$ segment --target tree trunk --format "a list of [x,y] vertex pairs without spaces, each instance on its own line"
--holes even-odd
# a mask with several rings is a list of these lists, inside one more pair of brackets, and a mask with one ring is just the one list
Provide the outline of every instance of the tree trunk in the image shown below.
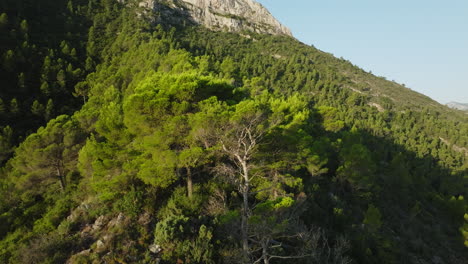
[[62,191],[66,190],[65,189],[65,184],[64,180],[62,176],[59,177],[60,181],[60,186]]
[[245,259],[248,260],[250,251],[248,240],[248,192],[246,191],[248,187],[244,185],[243,189],[244,189],[242,193],[243,197],[243,205],[242,212],[241,227],[242,243],[242,247],[244,254]]
[[187,187],[188,197],[191,199],[193,195],[193,186],[192,175],[190,167],[186,167],[187,175]]
[[273,184],[274,184],[273,189],[273,198],[276,199],[278,198],[278,190],[276,184],[278,184],[278,172],[275,171],[274,175]]
[[268,245],[267,243],[262,243],[262,257],[264,261],[264,264],[269,264],[268,251],[267,253]]
[[250,184],[247,165],[245,161],[241,161],[243,172],[242,178],[244,179],[243,186],[241,187],[243,199],[243,203],[241,224],[242,246],[244,254],[246,261],[250,261],[250,249],[248,241],[248,233],[249,227],[248,223],[249,217],[249,205],[248,201],[250,190]]
[[63,176],[59,166],[57,166],[56,171],[57,176],[59,179],[60,186],[62,191],[65,191],[65,187],[66,187],[64,176]]

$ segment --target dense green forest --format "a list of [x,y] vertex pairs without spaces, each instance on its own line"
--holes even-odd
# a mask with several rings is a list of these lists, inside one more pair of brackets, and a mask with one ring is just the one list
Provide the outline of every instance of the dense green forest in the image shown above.
[[160,22],[145,18],[155,15],[142,10],[137,1],[97,0],[0,0],[0,263],[371,263],[468,263],[468,257],[468,169],[468,116],[460,111],[451,110],[403,86],[366,72],[348,62],[288,37],[243,33],[213,32],[200,27]]

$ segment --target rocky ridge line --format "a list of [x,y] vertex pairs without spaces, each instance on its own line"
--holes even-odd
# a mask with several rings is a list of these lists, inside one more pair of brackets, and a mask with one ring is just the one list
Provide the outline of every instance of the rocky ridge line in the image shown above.
[[239,32],[245,30],[258,33],[280,35],[292,36],[291,31],[272,16],[270,12],[259,3],[253,0],[143,0],[139,5],[145,7],[153,11],[158,16],[157,19],[165,20],[170,19],[172,23],[183,22],[183,17],[187,18],[194,23],[202,25],[212,30],[217,30],[233,32]]
[[461,103],[455,102],[451,102],[445,105],[449,107],[450,107],[450,108],[464,111],[468,111],[468,103]]

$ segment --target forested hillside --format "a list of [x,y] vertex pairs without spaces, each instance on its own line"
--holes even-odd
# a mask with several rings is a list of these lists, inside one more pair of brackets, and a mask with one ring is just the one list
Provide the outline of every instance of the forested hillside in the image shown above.
[[450,109],[401,85],[372,75],[345,61],[306,45],[290,37],[243,33],[212,32],[202,27],[165,23],[164,17],[156,20],[150,18],[158,15],[142,9],[136,1],[97,0],[43,1],[21,0],[0,0],[0,54],[1,58],[0,125],[0,263],[468,263],[468,209],[466,200],[468,187],[468,116],[462,112]]

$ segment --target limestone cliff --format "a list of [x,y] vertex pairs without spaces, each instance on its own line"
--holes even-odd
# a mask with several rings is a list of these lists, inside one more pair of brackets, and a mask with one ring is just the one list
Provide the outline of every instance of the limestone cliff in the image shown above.
[[290,30],[284,26],[272,16],[270,12],[260,4],[253,0],[144,0],[141,4],[145,7],[151,9],[163,19],[180,20],[184,16],[194,23],[200,24],[212,30],[222,30],[236,32],[246,30],[261,33],[292,36]]
[[455,102],[451,102],[447,104],[445,104],[449,107],[455,109],[464,111],[468,111],[468,103],[461,103]]

